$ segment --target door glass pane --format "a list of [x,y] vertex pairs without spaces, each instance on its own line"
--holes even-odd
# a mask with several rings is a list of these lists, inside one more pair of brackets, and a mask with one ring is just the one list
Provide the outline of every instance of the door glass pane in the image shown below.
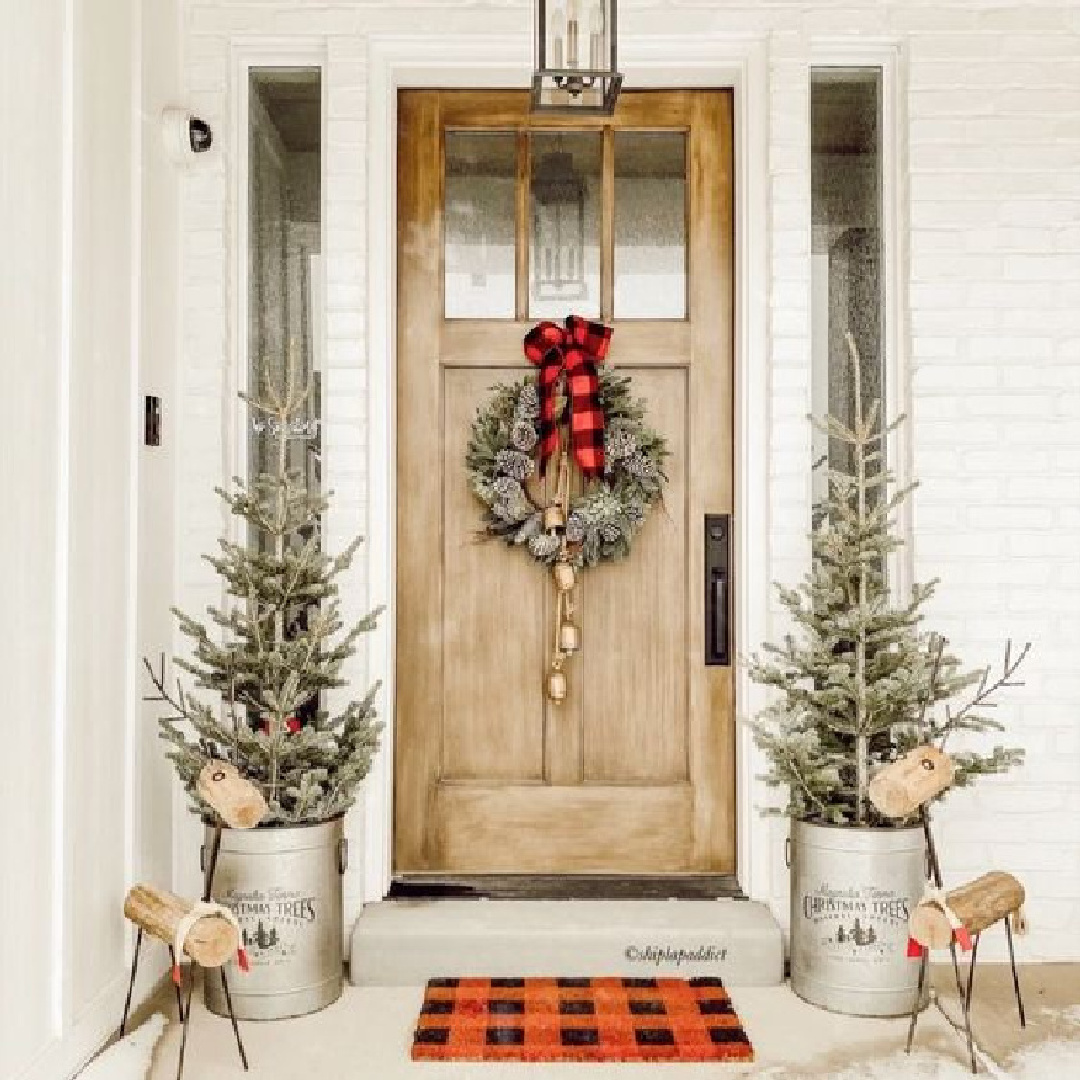
[[685,319],[687,299],[685,140],[683,132],[649,132],[619,131],[615,133],[614,317]]
[[600,210],[602,179],[602,134],[598,131],[536,131],[531,134],[531,212],[529,313],[531,318],[562,318],[571,313],[594,319],[600,316]]
[[514,132],[470,131],[447,131],[445,139],[445,317],[450,318],[513,318],[515,313],[515,212],[516,138]]
[[[815,68],[811,81],[812,195],[812,373],[813,413],[820,418],[828,412],[850,426],[854,417],[854,374],[846,336],[851,333],[858,351],[864,407],[884,394],[882,337],[884,319],[882,261],[883,245],[880,99],[881,73],[879,68]],[[848,469],[851,448],[814,430],[813,460],[826,458],[833,468]],[[827,478],[823,469],[816,469],[814,494],[817,502],[826,494]]]

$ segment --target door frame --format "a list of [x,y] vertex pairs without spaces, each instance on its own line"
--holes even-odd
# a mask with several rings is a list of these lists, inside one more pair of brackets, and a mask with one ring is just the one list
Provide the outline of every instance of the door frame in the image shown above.
[[[768,79],[765,40],[735,35],[646,37],[620,35],[621,58],[635,88],[732,88],[735,112],[735,525],[735,636],[745,646],[765,639],[768,623],[768,419],[767,184]],[[392,596],[395,568],[396,398],[397,90],[415,88],[525,88],[532,73],[531,32],[493,36],[430,34],[370,38],[368,59],[369,163],[367,220],[368,240],[368,478],[367,581],[384,583]],[[390,888],[392,859],[395,623],[392,608],[368,647],[368,674],[383,680],[384,745],[364,789],[362,811],[362,894],[365,901],[381,900]],[[757,810],[763,761],[745,725],[739,724],[736,737],[737,871],[741,887],[753,899],[768,901],[771,893],[771,828]],[[760,706],[764,693],[738,664],[734,673],[737,716],[749,716]]]

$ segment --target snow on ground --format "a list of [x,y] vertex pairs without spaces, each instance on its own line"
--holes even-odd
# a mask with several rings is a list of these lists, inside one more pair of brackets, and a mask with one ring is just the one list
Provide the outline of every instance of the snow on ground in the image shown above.
[[[1038,1018],[1050,1026],[1076,1030],[1075,1039],[1052,1039],[1020,1050],[1000,1066],[984,1053],[978,1052],[981,1077],[989,1077],[993,1080],[1080,1080],[1080,1004],[1061,1009],[1041,1008]],[[800,1080],[804,1075],[819,1080],[970,1080],[972,1073],[964,1062],[924,1051],[915,1051],[910,1055],[899,1051],[886,1056],[850,1065],[831,1073],[804,1074],[785,1067],[773,1067],[752,1074],[755,1080]],[[966,1049],[959,1040],[958,1051],[962,1053]]]

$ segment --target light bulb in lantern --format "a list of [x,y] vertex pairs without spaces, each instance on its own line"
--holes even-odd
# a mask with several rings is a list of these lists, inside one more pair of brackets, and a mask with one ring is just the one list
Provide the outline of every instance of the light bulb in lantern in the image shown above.
[[567,9],[566,34],[567,50],[567,66],[573,68],[579,67],[579,9],[578,0],[568,0]]
[[604,67],[604,37],[605,7],[604,0],[595,0],[590,16],[590,65],[593,70],[599,70]]
[[[561,3],[553,4],[550,20],[551,34],[551,46],[550,68],[555,69],[563,68],[563,30],[565,25],[563,7]],[[543,32],[547,32],[546,26]]]

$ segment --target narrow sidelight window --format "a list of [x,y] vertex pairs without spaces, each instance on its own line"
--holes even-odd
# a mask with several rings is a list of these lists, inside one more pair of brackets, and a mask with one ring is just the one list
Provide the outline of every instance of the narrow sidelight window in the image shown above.
[[[877,398],[884,404],[884,279],[882,157],[882,74],[880,68],[818,68],[813,69],[811,85],[812,258],[812,375],[813,409],[816,418],[829,413],[850,424],[854,413],[854,373],[846,340],[850,333],[859,354],[864,408]],[[845,446],[814,431],[814,462],[826,459],[835,467],[845,468]],[[815,470],[815,501],[824,494],[826,479],[823,468]]]
[[[283,388],[291,365],[297,382],[311,388],[303,415],[290,428],[287,443],[288,466],[303,475],[310,490],[320,488],[321,407],[322,167],[321,74],[319,68],[252,68],[249,77],[248,164],[248,384],[253,390],[268,378],[276,388]],[[267,456],[277,445],[260,418],[245,412],[248,431],[248,472],[252,477],[270,468]]]

